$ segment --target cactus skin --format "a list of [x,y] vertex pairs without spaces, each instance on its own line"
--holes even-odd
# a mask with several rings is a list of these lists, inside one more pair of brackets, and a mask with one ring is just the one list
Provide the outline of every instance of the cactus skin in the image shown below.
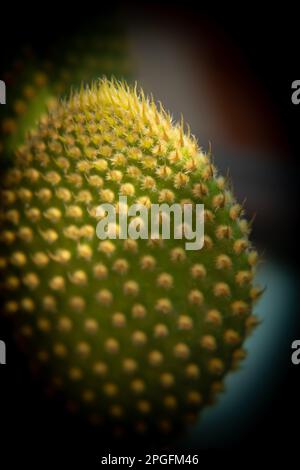
[[[257,321],[251,309],[261,290],[252,285],[257,256],[248,239],[249,228],[226,180],[218,175],[209,155],[200,150],[193,136],[184,132],[183,125],[173,124],[169,114],[134,89],[115,81],[103,80],[89,89],[75,94],[41,121],[16,154],[16,164],[4,176],[0,266],[3,274],[4,302],[3,309],[6,316],[13,319],[20,343],[47,384],[63,393],[70,408],[113,431],[121,428],[138,433],[171,433],[194,421],[202,408],[212,402],[222,387],[223,376],[236,367],[245,354],[242,343]],[[184,251],[184,240],[99,240],[95,233],[96,224],[95,209],[100,203],[116,201],[120,193],[128,196],[128,203],[186,202],[205,203],[205,245],[201,251]]]

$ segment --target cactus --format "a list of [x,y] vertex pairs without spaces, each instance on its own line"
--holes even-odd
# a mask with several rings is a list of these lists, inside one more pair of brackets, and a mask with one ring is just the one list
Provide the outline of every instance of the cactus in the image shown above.
[[[227,179],[218,175],[210,154],[200,149],[195,138],[180,124],[174,124],[169,114],[141,92],[117,81],[102,80],[89,88],[73,94],[45,117],[18,150],[15,165],[4,174],[2,198],[1,265],[4,293],[3,312],[13,319],[19,342],[46,383],[63,394],[70,409],[107,428],[142,433],[171,433],[193,422],[202,408],[212,403],[222,388],[223,379],[245,356],[242,342],[258,321],[251,310],[261,290],[252,283],[257,257],[248,237],[249,225],[243,217],[243,207],[236,202]],[[184,240],[99,240],[95,233],[97,220],[96,207],[103,202],[117,203],[118,194],[127,195],[129,205],[137,201],[147,207],[153,202],[203,203],[205,208],[205,243],[201,251],[184,251]]]
[[[0,155],[7,163],[19,145],[23,144],[27,131],[33,128],[40,117],[50,108],[56,105],[59,98],[64,97],[71,87],[77,87],[81,84],[87,83],[102,76],[124,78],[128,78],[129,64],[126,41],[124,35],[121,30],[115,31],[113,25],[105,24],[94,26],[101,31],[94,35],[89,32],[71,38],[66,42],[63,38],[58,44],[54,44],[51,50],[46,53],[44,59],[40,60],[31,48],[25,48],[19,59],[15,61],[4,75],[10,93],[7,105],[0,109]],[[60,43],[65,45],[61,48]]]

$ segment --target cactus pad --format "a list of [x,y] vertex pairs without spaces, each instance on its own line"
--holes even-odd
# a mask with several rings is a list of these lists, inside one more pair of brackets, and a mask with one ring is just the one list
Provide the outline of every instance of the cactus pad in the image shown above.
[[[218,175],[210,154],[201,150],[193,136],[180,124],[173,123],[170,115],[136,89],[115,81],[103,80],[75,94],[45,115],[16,153],[14,165],[3,176],[0,265],[2,276],[4,314],[13,320],[19,343],[48,386],[63,393],[68,407],[96,423],[112,429],[123,429],[141,433],[154,432],[170,433],[194,421],[201,409],[212,402],[222,387],[223,377],[236,367],[245,354],[242,344],[256,322],[252,308],[261,291],[252,284],[257,255],[248,238],[249,227],[226,179]],[[203,203],[205,208],[205,243],[200,251],[185,251],[184,240],[98,240],[95,231],[97,222],[96,207],[105,201],[117,205],[119,194],[126,195],[129,204],[138,202],[148,207],[152,203]]]

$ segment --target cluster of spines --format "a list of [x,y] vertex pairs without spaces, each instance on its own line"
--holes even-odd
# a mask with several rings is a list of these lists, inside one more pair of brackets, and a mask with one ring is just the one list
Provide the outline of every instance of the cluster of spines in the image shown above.
[[[87,406],[90,414],[99,420],[106,412],[117,419],[126,419],[126,408],[136,414],[136,421],[144,431],[152,414],[156,413],[160,429],[170,430],[175,417],[189,418],[220,390],[223,376],[244,357],[243,340],[256,323],[256,318],[251,314],[252,304],[260,294],[260,289],[253,286],[253,270],[258,258],[248,242],[249,227],[242,215],[244,209],[234,200],[226,180],[218,175],[209,155],[202,152],[193,136],[184,132],[183,124],[174,125],[169,114],[139,93],[118,82],[102,81],[89,89],[80,91],[42,120],[38,128],[18,152],[16,166],[7,172],[4,180],[1,241],[5,248],[0,260],[6,297],[3,310],[20,320],[20,334],[27,339],[38,362],[44,365],[55,363],[57,372],[53,378],[53,385],[67,387],[77,406]],[[201,252],[186,252],[180,240],[111,240],[99,241],[95,235],[96,209],[100,202],[117,203],[118,194],[127,195],[129,203],[138,202],[148,207],[154,202],[205,203],[205,244]],[[104,396],[105,410],[99,404]]]

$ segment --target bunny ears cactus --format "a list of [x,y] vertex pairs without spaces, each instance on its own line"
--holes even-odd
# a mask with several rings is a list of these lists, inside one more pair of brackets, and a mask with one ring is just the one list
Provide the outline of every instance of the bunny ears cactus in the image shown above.
[[[249,226],[243,215],[243,207],[237,203],[226,179],[218,174],[210,155],[199,148],[196,139],[180,124],[173,123],[170,114],[140,91],[116,80],[102,80],[73,94],[43,117],[16,154],[14,165],[4,175],[2,196],[0,265],[2,274],[3,312],[13,320],[20,343],[49,386],[62,392],[69,408],[113,432],[168,433],[181,429],[196,419],[199,411],[214,400],[216,394],[222,390],[224,378],[244,357],[243,341],[257,323],[252,307],[262,291],[252,283],[258,257],[249,240]],[[185,251],[184,240],[99,240],[96,235],[97,207],[102,201],[117,205],[118,195],[125,195],[130,205],[137,202],[148,207],[152,203],[204,204],[205,227],[204,246],[200,251]]]

